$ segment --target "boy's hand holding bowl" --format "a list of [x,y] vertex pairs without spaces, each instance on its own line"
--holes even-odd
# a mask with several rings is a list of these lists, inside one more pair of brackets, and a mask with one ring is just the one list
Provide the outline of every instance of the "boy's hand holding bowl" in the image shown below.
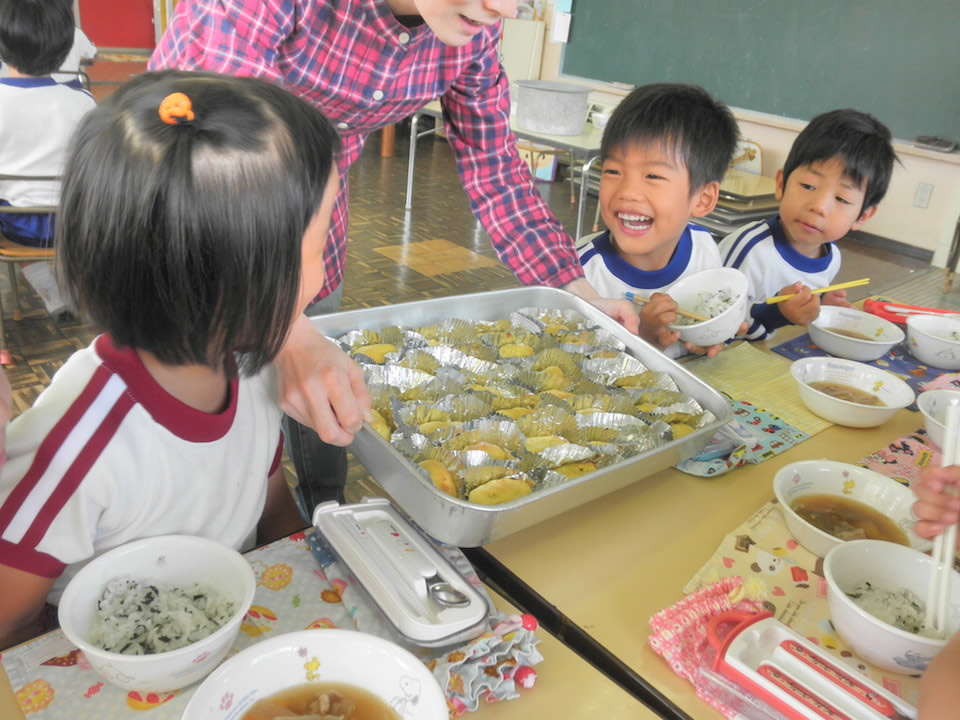
[[679,333],[680,340],[686,344],[688,349],[697,352],[692,346],[708,349],[707,354],[717,346],[736,336],[741,331],[746,312],[748,283],[746,276],[740,271],[733,268],[713,268],[684,277],[670,287],[669,293],[680,308],[709,317],[708,321],[692,323],[677,320],[668,325],[669,329]]

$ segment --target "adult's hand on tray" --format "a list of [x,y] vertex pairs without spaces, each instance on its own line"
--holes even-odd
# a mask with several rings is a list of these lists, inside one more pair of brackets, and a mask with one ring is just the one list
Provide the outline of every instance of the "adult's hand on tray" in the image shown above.
[[338,347],[316,330],[306,316],[302,315],[295,320],[285,345],[273,363],[277,366],[280,391],[280,408],[294,420],[315,430],[323,441],[331,445],[344,446],[349,445],[365,420],[370,421],[371,397],[365,385],[361,368]]
[[605,314],[618,322],[634,335],[639,334],[640,324],[640,319],[634,304],[625,299],[619,299],[603,298],[585,278],[580,278],[566,285],[563,289],[585,300]]

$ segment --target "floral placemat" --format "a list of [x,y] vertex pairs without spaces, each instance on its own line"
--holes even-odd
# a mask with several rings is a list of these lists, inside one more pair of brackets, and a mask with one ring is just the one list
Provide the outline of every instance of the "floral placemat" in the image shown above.
[[[307,629],[342,628],[381,634],[375,622],[376,614],[358,603],[357,597],[332,560],[325,566],[318,565],[310,546],[312,531],[280,540],[246,554],[258,580],[253,604],[242,622],[239,636],[227,658],[266,637]],[[122,720],[146,711],[155,720],[179,719],[197,685],[169,693],[132,693],[104,682],[85,659],[83,654],[58,630],[5,652],[0,658],[22,710],[30,720]],[[517,697],[518,669],[541,662],[534,633],[514,618],[495,612],[491,615],[489,631],[458,649],[424,660],[446,690],[451,715],[455,716],[477,707],[480,701],[493,702]],[[466,558],[455,547],[442,550],[460,572],[485,595],[484,589]]]

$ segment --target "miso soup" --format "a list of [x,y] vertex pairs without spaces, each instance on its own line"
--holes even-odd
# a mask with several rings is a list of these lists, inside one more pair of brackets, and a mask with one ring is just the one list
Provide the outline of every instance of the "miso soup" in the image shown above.
[[876,396],[854,387],[840,383],[829,381],[817,381],[808,383],[809,387],[813,389],[839,399],[858,404],[870,406],[885,407],[885,404]]
[[343,683],[306,683],[283,690],[258,701],[242,715],[241,720],[275,720],[302,717],[306,718],[329,717],[338,717],[344,720],[401,720],[400,716],[385,702],[373,694],[361,688]]
[[849,330],[836,328],[823,328],[832,333],[856,339],[876,342],[877,339],[858,332]]
[[790,506],[801,518],[818,528],[842,540],[871,539],[885,540],[907,546],[911,545],[904,531],[889,518],[868,505],[845,497],[824,494],[803,496],[794,501]]

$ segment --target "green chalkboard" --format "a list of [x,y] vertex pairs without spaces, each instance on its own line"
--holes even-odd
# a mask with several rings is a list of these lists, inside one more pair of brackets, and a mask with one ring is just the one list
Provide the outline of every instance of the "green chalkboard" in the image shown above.
[[574,0],[571,30],[562,65],[563,74],[635,85],[653,82],[681,82],[699,84],[731,106],[805,121],[826,110],[851,107],[874,114],[900,139],[912,139],[918,135],[938,135],[960,142],[960,0],[617,0]]

